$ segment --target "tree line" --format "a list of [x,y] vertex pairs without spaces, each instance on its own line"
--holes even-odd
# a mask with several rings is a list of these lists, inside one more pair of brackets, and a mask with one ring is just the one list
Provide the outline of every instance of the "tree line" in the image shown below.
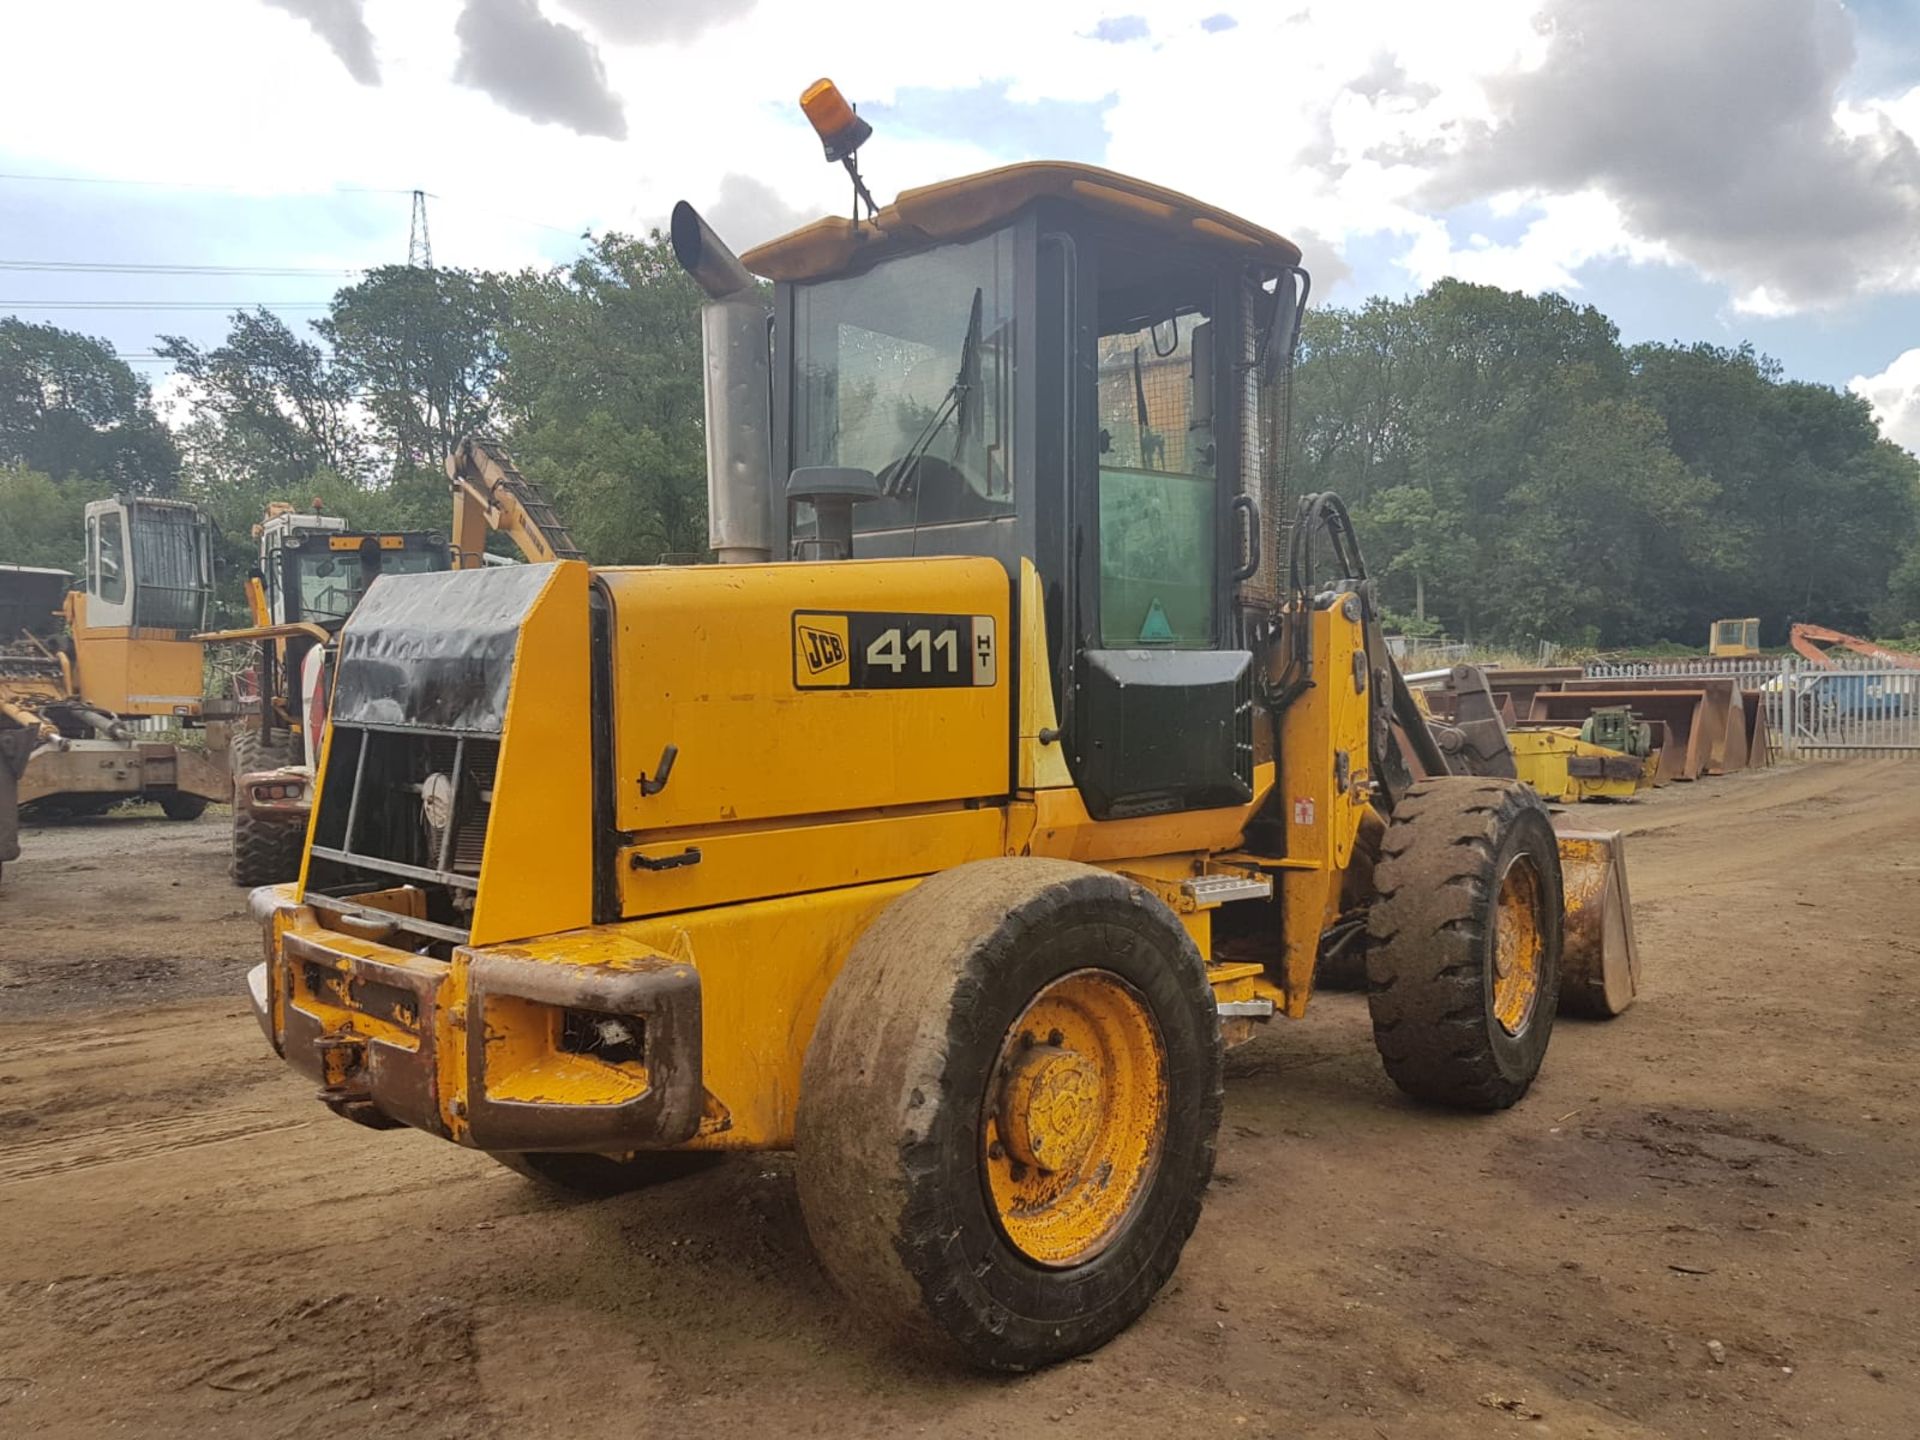
[[[1445,280],[1419,296],[1309,314],[1293,386],[1292,490],[1335,490],[1348,499],[1391,618],[1405,629],[1493,643],[1555,642],[1615,649],[1672,640],[1698,646],[1713,618],[1760,615],[1770,644],[1797,618],[1890,637],[1920,623],[1920,461],[1882,438],[1863,399],[1795,380],[1749,347],[1622,345],[1615,326],[1594,307]],[[214,516],[230,595],[252,559],[251,527],[272,499],[319,505],[363,528],[445,529],[450,515],[442,459],[462,434],[502,435],[598,563],[646,563],[705,551],[699,295],[660,236],[602,235],[567,266],[513,273],[386,266],[341,289],[305,335],[265,309],[236,313],[217,346],[163,335],[155,347],[178,371],[178,411],[162,424],[146,382],[102,342],[52,327],[0,318],[0,561],[79,568],[83,502],[116,491],[192,498]]]
[[1778,365],[1747,346],[1621,344],[1616,327],[1594,307],[1445,280],[1418,296],[1309,315],[1296,374],[1294,488],[1334,490],[1347,498],[1387,606],[1404,625],[1474,640],[1626,647],[1671,640],[1699,647],[1713,619],[1759,615],[1765,643],[1780,644],[1794,619],[1891,636],[1920,621],[1920,460],[1881,436],[1865,399],[1824,385],[1785,380]]
[[265,308],[235,313],[218,345],[162,335],[154,347],[178,372],[178,410],[161,424],[149,385],[103,342],[47,326],[0,318],[0,562],[80,567],[84,502],[117,492],[184,498],[203,504],[218,528],[223,596],[232,601],[256,551],[250,532],[272,500],[316,506],[361,528],[447,530],[452,516],[443,459],[464,434],[504,435],[522,471],[545,488],[587,553],[601,563],[646,563],[705,551],[705,496],[698,288],[682,273],[663,238],[606,234],[566,266],[508,274],[450,268],[381,267],[341,290],[305,335]]

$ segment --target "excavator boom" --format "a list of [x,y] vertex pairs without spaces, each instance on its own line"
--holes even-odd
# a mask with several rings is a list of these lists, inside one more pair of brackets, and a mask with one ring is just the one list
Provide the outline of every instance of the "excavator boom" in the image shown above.
[[1859,637],[1825,627],[1804,623],[1797,623],[1792,626],[1790,640],[1792,646],[1800,655],[1824,666],[1834,666],[1834,661],[1822,647],[1836,645],[1888,665],[1920,670],[1920,656],[1889,650]]
[[459,443],[445,462],[454,500],[452,562],[455,569],[478,568],[484,564],[485,541],[489,530],[506,533],[529,563],[586,559],[562,520],[536,484],[523,477],[500,444],[470,436]]

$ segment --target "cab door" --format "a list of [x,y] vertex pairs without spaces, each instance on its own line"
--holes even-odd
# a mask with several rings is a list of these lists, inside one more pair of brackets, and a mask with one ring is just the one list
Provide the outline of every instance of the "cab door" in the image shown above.
[[1219,338],[1238,332],[1230,277],[1172,252],[1108,241],[1092,244],[1094,274],[1079,285],[1085,319],[1076,329],[1078,397],[1071,530],[1076,580],[1076,641],[1066,739],[1070,766],[1091,816],[1102,819],[1242,805],[1253,799],[1251,654],[1233,642],[1232,607],[1236,427],[1231,394],[1217,359],[1234,351]]
[[93,628],[130,627],[133,623],[133,591],[130,583],[131,553],[128,530],[128,507],[119,499],[91,502],[86,509],[87,553],[87,596],[86,623]]

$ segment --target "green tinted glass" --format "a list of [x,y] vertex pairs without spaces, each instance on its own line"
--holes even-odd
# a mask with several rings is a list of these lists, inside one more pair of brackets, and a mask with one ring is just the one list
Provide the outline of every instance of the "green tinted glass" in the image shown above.
[[1203,649],[1213,643],[1214,481],[1207,477],[1103,467],[1100,472],[1101,626],[1103,646],[1126,648],[1148,645]]

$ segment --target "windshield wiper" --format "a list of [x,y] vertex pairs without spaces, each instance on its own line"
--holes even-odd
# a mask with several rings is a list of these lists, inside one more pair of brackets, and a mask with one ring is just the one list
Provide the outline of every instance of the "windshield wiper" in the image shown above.
[[982,324],[983,289],[976,286],[972,297],[968,327],[964,337],[956,376],[907,454],[887,469],[884,481],[884,493],[890,497],[903,496],[917,477],[919,465],[939,432],[949,419],[955,420],[957,434],[952,458],[957,461],[960,446],[965,440],[969,397],[977,387],[977,354]]
[[1132,363],[1140,460],[1143,469],[1165,469],[1165,439],[1151,427],[1139,346],[1134,346]]

